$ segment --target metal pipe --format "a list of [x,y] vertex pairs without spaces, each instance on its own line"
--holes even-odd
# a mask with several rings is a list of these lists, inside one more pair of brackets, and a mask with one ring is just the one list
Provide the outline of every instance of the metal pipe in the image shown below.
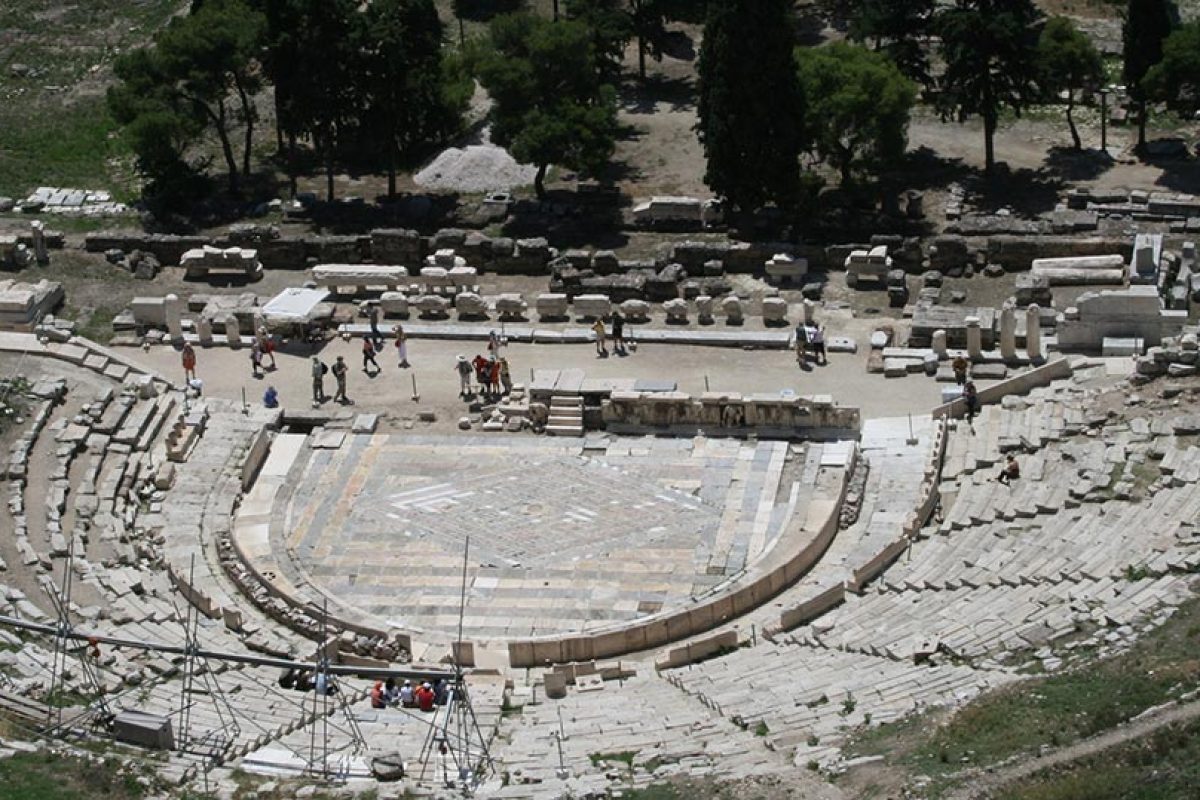
[[[32,622],[13,617],[0,615],[0,625],[36,633],[53,636],[62,635],[69,639],[85,642],[92,641],[114,647],[123,647],[179,655],[189,655],[189,648],[185,645],[174,645],[157,642],[146,642],[78,631],[73,629],[63,633],[56,625]],[[425,680],[454,679],[454,671],[450,669],[426,668],[394,668],[360,667],[330,664],[326,670],[332,675]],[[315,662],[308,662],[248,654],[229,653],[201,648],[197,648],[190,654],[196,657],[207,658],[253,666],[283,669],[317,670],[319,665]]]

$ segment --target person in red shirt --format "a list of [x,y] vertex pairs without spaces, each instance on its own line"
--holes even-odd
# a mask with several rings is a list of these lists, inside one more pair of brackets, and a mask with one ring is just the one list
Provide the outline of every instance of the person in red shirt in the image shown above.
[[416,697],[418,708],[423,712],[432,712],[434,709],[435,699],[435,695],[430,684],[426,682],[419,687],[416,692]]
[[382,680],[377,680],[371,690],[370,697],[372,707],[378,709],[386,708],[386,700],[384,694],[384,684]]

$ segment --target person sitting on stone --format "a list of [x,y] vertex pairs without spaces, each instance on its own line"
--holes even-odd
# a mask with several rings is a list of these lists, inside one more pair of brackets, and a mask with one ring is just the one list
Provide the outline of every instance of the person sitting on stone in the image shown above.
[[410,680],[404,680],[403,684],[399,691],[400,703],[403,708],[411,708],[416,707],[415,692]]
[[436,697],[431,685],[426,681],[416,690],[415,695],[417,705],[420,711],[425,712],[431,712],[434,710]]
[[1011,481],[1020,477],[1020,471],[1018,463],[1014,455],[1009,454],[1006,462],[999,472],[996,479],[1002,484],[1009,485]]
[[385,682],[384,687],[384,695],[385,703],[389,706],[395,706],[399,704],[400,700],[400,693],[399,688],[394,678],[389,677]]
[[380,709],[386,708],[387,704],[386,699],[384,682],[378,679],[374,684],[370,692],[370,696],[371,708]]
[[267,390],[264,392],[263,401],[265,407],[271,409],[277,408],[279,406],[278,393],[274,386],[268,386]]

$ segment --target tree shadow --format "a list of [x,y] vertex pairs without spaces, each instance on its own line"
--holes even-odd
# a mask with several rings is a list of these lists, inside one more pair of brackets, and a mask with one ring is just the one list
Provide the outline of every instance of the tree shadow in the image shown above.
[[906,153],[904,157],[895,168],[888,171],[883,177],[886,181],[906,188],[917,189],[941,188],[951,182],[962,182],[978,175],[977,169],[963,163],[961,159],[944,157],[929,147],[924,145]]
[[1012,209],[1023,215],[1034,216],[1053,210],[1057,205],[1065,188],[1065,180],[1044,168],[1036,170],[1022,169],[1012,172],[998,164],[994,175],[987,177],[980,174],[966,181],[972,203],[980,213],[993,213],[1002,208]]
[[1174,159],[1147,160],[1163,170],[1155,180],[1155,184],[1169,190],[1191,194],[1200,194],[1200,161],[1191,159],[1184,160]]
[[1103,151],[1091,149],[1076,150],[1072,147],[1050,147],[1043,162],[1047,171],[1065,181],[1085,181],[1094,180],[1112,168],[1115,162],[1111,156]]
[[695,80],[691,76],[674,78],[658,75],[648,75],[645,81],[633,84],[632,88],[623,92],[620,98],[620,109],[628,113],[651,114],[658,110],[658,103],[666,103],[671,111],[680,111],[689,110],[695,107],[697,100]]

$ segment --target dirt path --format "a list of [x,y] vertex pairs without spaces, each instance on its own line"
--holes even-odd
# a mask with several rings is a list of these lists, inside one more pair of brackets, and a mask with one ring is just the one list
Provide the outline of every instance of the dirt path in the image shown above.
[[1123,725],[1106,733],[1051,752],[1045,756],[1029,757],[1017,763],[986,773],[973,770],[962,774],[970,785],[946,795],[947,800],[985,800],[994,796],[997,791],[1014,782],[1028,777],[1044,770],[1094,755],[1108,749],[1145,736],[1171,724],[1200,718],[1200,701],[1194,701],[1186,704],[1172,707]]

